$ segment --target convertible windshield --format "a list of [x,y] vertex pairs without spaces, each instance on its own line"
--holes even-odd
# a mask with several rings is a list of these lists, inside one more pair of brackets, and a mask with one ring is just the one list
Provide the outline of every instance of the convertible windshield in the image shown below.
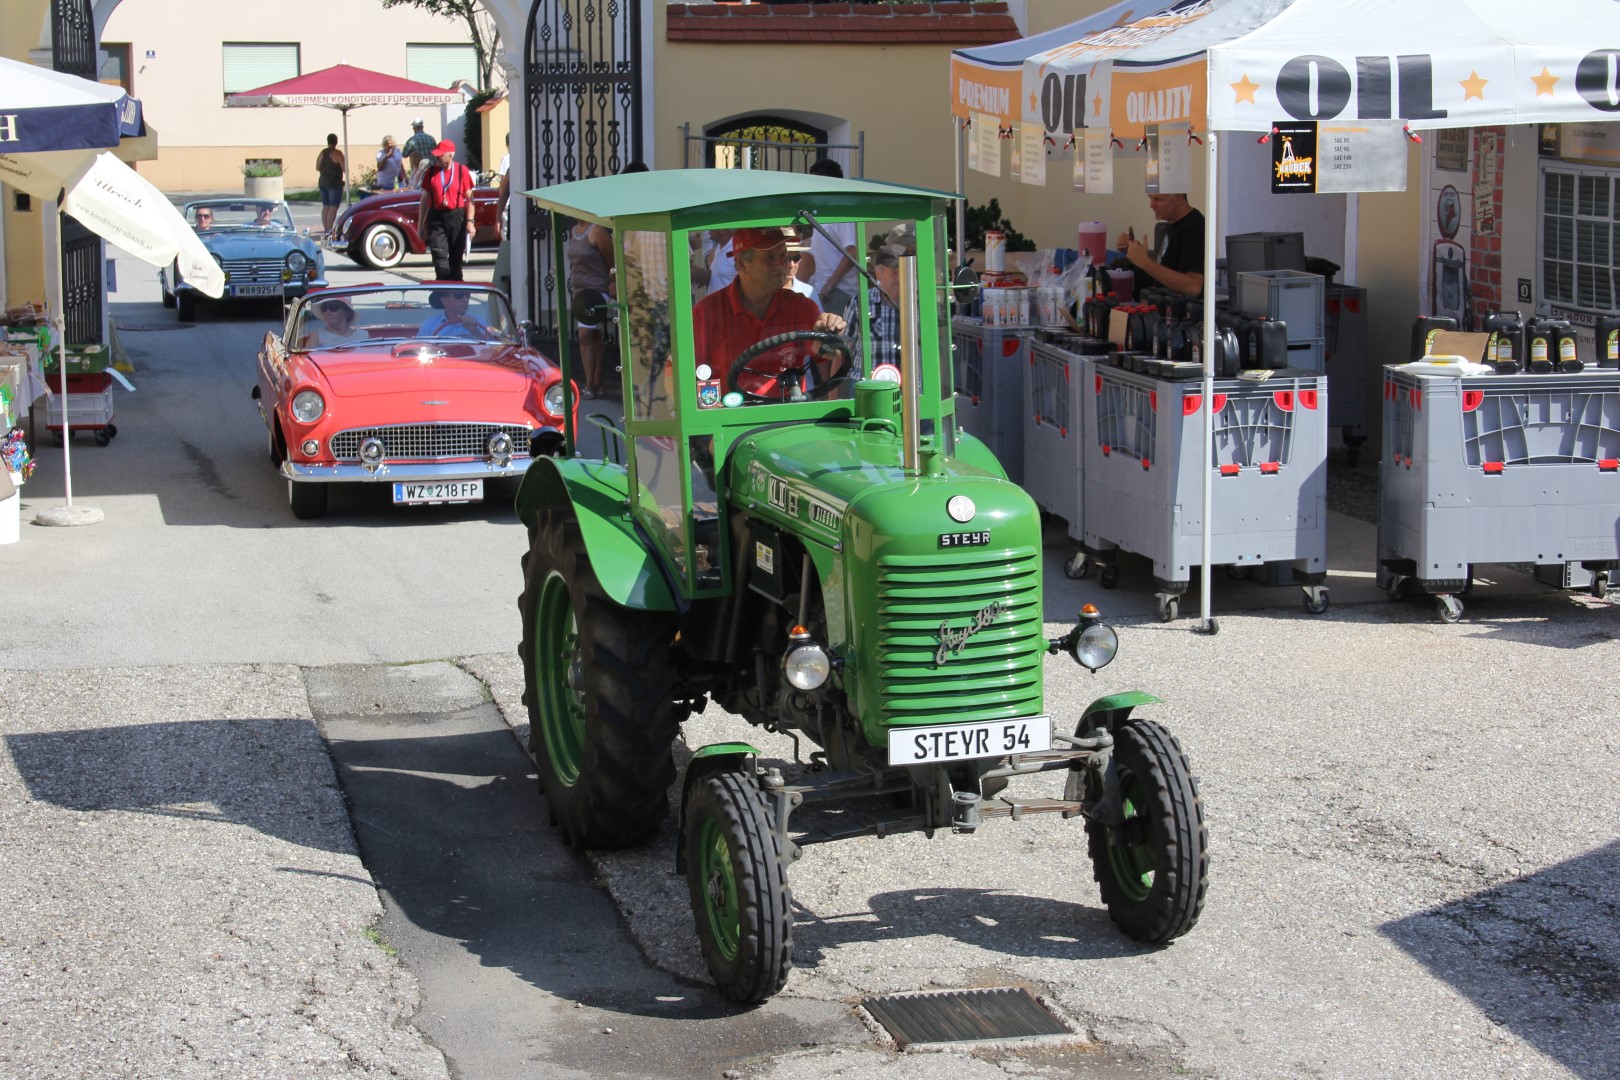
[[511,343],[518,341],[505,296],[490,289],[405,287],[357,292],[324,290],[309,297],[299,311],[290,345],[304,350],[412,340],[430,340]]
[[200,233],[219,231],[254,230],[293,231],[295,227],[289,208],[284,202],[246,199],[213,200],[188,204],[184,211],[186,219]]

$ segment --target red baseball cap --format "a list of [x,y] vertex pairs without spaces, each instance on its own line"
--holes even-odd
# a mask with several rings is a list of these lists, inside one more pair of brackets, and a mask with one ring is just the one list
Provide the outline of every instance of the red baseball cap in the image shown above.
[[448,140],[441,140],[435,147],[433,151],[434,156],[438,156],[454,154],[456,150],[455,144]]
[[757,249],[768,250],[787,243],[790,238],[788,232],[780,227],[744,228],[736,230],[733,234],[731,246],[731,253],[734,258],[745,251]]

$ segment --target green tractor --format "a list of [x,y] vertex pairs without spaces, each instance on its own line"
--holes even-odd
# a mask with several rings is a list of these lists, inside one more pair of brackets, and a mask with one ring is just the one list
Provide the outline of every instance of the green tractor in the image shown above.
[[[786,869],[806,845],[857,835],[976,830],[986,821],[1050,812],[1083,819],[1101,895],[1115,923],[1134,940],[1162,944],[1192,929],[1204,903],[1208,865],[1202,805],[1181,746],[1162,725],[1133,714],[1157,698],[1136,691],[1099,698],[1066,731],[1043,708],[1043,657],[1063,652],[1094,672],[1113,658],[1119,638],[1089,604],[1070,633],[1051,641],[1043,635],[1041,514],[982,444],[955,427],[944,217],[950,194],[880,183],[760,171],[680,170],[602,177],[528,193],[551,217],[556,266],[571,219],[612,229],[615,295],[604,304],[616,328],[624,420],[585,410],[592,438],[568,426],[564,451],[530,466],[516,502],[529,534],[521,602],[526,700],[541,787],[555,822],[572,845],[618,848],[650,839],[668,812],[680,723],[710,702],[794,743],[796,766],[769,765],[744,741],[695,749],[680,788],[677,866],[687,876],[703,958],[725,996],[743,1003],[761,1002],[783,987],[791,965],[791,901]],[[857,252],[878,237],[849,325],[759,289],[763,280],[792,297],[775,237],[834,236],[838,224],[853,224]],[[705,231],[736,256],[735,285],[694,284]],[[1019,797],[1008,791],[1014,778],[1053,770],[1067,776],[1062,799]],[[572,297],[558,281],[559,325],[596,324],[604,297]],[[820,813],[794,814],[808,803],[842,812]],[[798,762],[801,738],[816,747]]]

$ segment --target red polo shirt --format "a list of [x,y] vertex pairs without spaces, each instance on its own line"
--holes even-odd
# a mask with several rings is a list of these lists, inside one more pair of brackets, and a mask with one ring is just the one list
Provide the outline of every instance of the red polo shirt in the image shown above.
[[[708,364],[728,392],[732,387],[727,375],[737,356],[760,340],[783,333],[812,330],[821,313],[819,306],[809,298],[790,289],[777,290],[763,318],[757,318],[743,306],[740,294],[740,281],[735,280],[718,292],[707,295],[693,307],[694,342],[697,364]],[[796,343],[756,358],[749,366],[755,372],[781,371],[792,357],[805,355],[815,348],[812,343]],[[745,374],[741,380],[742,387],[754,393],[769,394],[774,387],[774,379],[752,380]]]

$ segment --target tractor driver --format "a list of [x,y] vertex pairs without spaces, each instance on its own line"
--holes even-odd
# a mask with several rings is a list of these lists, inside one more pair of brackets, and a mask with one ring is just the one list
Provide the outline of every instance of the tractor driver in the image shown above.
[[[817,330],[839,333],[846,327],[843,317],[821,310],[813,300],[785,287],[791,267],[787,246],[791,233],[779,227],[737,229],[730,238],[737,271],[735,281],[703,298],[693,308],[694,339],[697,364],[708,366],[728,391],[733,388],[727,375],[737,357],[756,342],[784,333]],[[765,355],[742,376],[743,388],[757,394],[771,394],[775,381],[764,375],[787,368],[795,351],[814,347],[809,343],[782,347],[789,355]],[[831,360],[823,360],[819,369],[822,378],[831,374]]]

